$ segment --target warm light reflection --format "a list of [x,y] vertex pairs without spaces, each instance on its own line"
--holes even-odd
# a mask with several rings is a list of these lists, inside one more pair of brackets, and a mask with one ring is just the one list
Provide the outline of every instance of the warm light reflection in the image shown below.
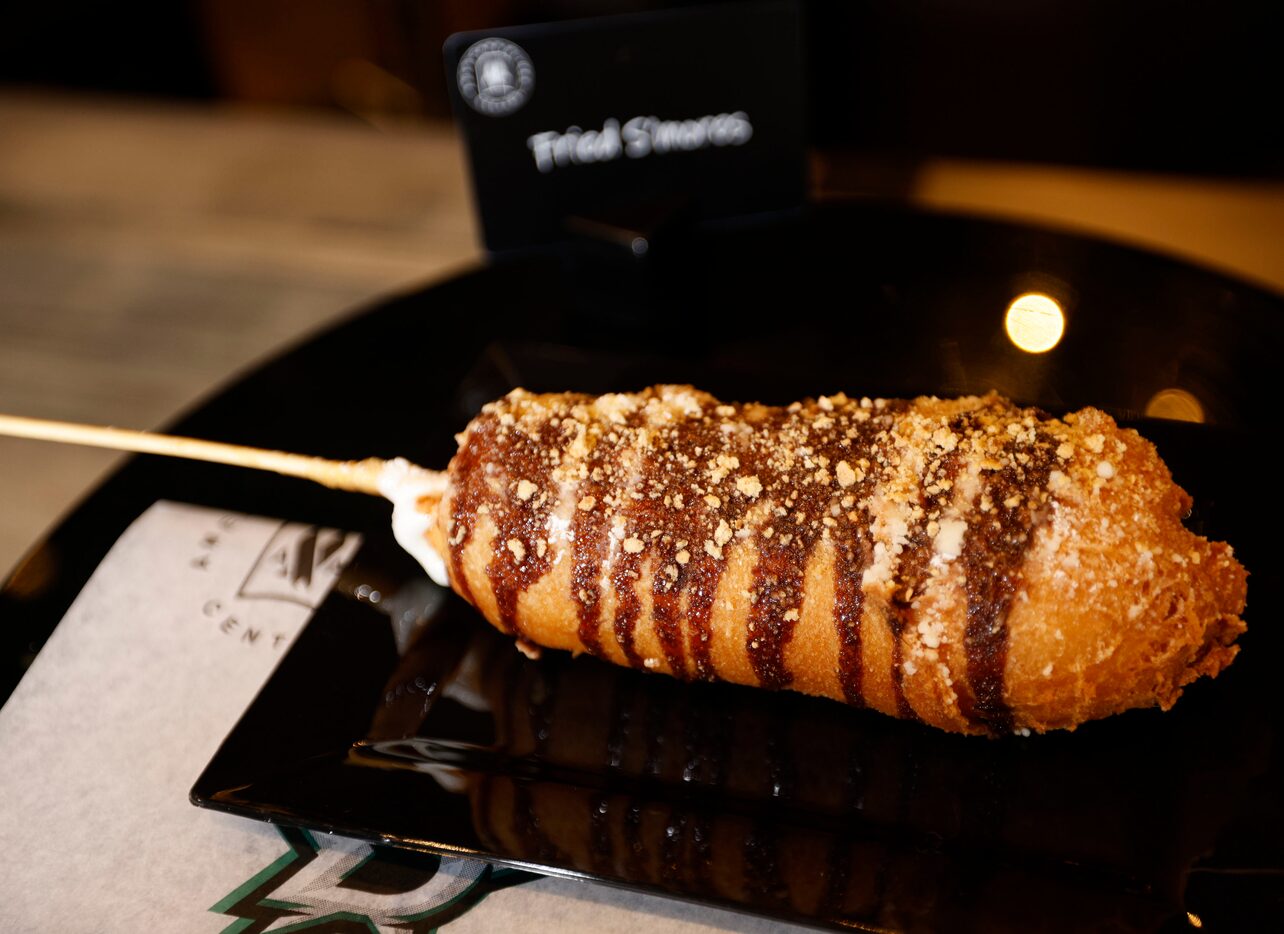
[[1165,388],[1153,395],[1147,403],[1145,409],[1145,414],[1151,417],[1199,423],[1205,422],[1205,414],[1202,406],[1197,397],[1185,390],[1178,388]]
[[1192,912],[1187,912],[1188,921],[1192,927],[1198,928],[1202,928],[1202,921],[1198,915]]
[[1065,325],[1065,316],[1059,303],[1049,296],[1041,293],[1026,293],[1015,298],[1008,307],[1005,319],[1005,329],[1010,339],[1019,349],[1031,353],[1042,353],[1050,350],[1057,345],[1063,336]]

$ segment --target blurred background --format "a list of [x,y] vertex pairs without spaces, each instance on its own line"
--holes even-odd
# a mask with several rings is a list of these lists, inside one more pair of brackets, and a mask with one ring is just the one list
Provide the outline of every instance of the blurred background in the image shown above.
[[[441,46],[456,31],[685,5],[603,0],[181,0],[121,6],[48,1],[0,11],[0,411],[143,428],[158,428],[241,371],[363,304],[483,262],[460,144],[451,125]],[[1279,118],[1281,14],[1266,4],[1196,2],[858,0],[803,3],[812,197],[863,197],[1078,230],[1176,255],[1284,293],[1284,135]],[[0,439],[0,574],[117,458],[108,453]]]

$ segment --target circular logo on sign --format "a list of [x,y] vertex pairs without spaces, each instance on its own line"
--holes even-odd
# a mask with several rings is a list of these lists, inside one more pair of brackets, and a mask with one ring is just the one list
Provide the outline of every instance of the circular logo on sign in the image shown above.
[[463,98],[475,111],[491,116],[505,116],[521,108],[529,98],[534,86],[534,68],[526,52],[513,42],[499,37],[479,40],[467,49],[460,61],[457,73],[458,87]]

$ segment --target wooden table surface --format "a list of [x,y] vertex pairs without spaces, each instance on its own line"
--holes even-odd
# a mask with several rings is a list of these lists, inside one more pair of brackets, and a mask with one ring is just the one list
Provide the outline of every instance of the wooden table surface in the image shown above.
[[[144,428],[161,426],[246,368],[381,295],[450,274],[481,259],[459,147],[450,127],[385,131],[339,117],[0,94],[0,412]],[[119,458],[103,451],[0,438],[0,576]]]
[[[145,428],[161,425],[255,363],[380,296],[449,275],[482,260],[459,143],[448,125],[376,129],[344,116],[0,92],[0,412]],[[1190,258],[1284,292],[1284,183],[1227,182],[1115,172],[941,160],[926,164],[914,177],[909,200],[925,207],[1004,217],[1096,233]],[[107,452],[0,438],[0,575],[118,459]]]

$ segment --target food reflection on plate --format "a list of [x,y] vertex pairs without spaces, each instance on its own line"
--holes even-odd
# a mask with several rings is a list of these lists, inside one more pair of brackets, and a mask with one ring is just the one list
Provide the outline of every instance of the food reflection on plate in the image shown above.
[[1206,693],[1176,713],[1138,712],[1070,734],[985,741],[953,736],[803,696],[714,684],[687,684],[558,653],[534,662],[518,654],[503,636],[477,624],[463,608],[432,623],[392,674],[365,740],[349,756],[364,765],[414,770],[468,800],[477,835],[492,858],[560,869],[785,916],[903,930],[937,929],[945,920],[965,916],[978,928],[1075,930],[1109,921],[1122,930],[1153,930],[1180,910],[1187,868],[1211,843],[1249,779],[1266,766],[1262,732],[1218,729],[1236,703],[1233,689]]

